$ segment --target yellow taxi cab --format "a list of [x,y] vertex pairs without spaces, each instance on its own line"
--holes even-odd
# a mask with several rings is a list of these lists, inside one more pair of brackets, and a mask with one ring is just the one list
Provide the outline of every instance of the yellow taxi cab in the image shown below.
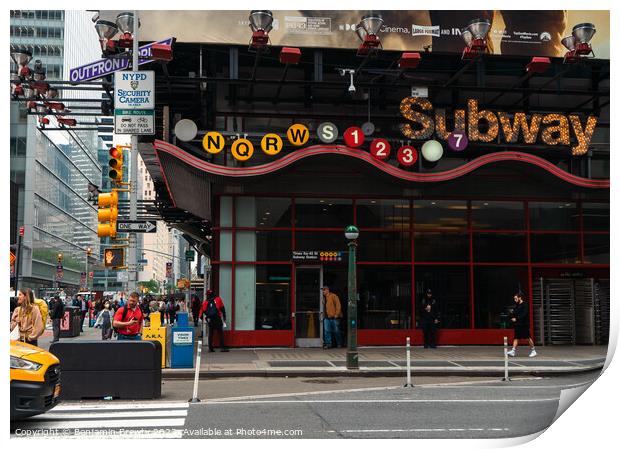
[[60,361],[52,354],[38,347],[18,341],[11,341],[10,354],[10,396],[11,408],[10,415],[13,420],[44,413],[58,404],[60,393]]

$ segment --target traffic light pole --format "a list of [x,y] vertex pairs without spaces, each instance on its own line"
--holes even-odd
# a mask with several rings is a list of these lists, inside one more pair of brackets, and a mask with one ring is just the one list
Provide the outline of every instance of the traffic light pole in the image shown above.
[[[131,135],[131,140],[130,179],[130,220],[137,220],[138,173],[138,135]],[[135,291],[137,287],[137,234],[134,232],[129,234],[128,261],[129,269],[128,290]],[[139,39],[138,35],[139,23],[138,11],[134,10],[133,35],[133,46],[131,71],[137,71],[139,67]]]

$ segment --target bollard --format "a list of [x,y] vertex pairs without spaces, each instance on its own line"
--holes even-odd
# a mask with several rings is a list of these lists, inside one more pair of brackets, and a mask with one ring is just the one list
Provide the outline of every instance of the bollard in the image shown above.
[[504,376],[503,381],[510,381],[508,370],[508,348],[507,350],[508,344],[508,338],[504,336]]
[[411,368],[410,347],[410,337],[406,337],[406,355],[407,375],[407,379],[406,383],[403,387],[413,387],[413,385],[411,379]]
[[207,345],[207,327],[206,320],[203,316],[202,323],[202,345],[205,346]]
[[201,402],[198,396],[198,384],[199,380],[200,362],[201,357],[202,341],[199,341],[197,347],[197,353],[195,367],[195,376],[194,381],[192,398],[188,402],[192,403],[196,403]]

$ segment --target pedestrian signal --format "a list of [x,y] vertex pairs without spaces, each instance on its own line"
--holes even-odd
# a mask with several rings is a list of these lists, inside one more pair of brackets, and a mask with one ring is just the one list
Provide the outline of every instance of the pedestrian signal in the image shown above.
[[124,265],[124,248],[108,248],[104,250],[104,263],[105,267],[120,267]]

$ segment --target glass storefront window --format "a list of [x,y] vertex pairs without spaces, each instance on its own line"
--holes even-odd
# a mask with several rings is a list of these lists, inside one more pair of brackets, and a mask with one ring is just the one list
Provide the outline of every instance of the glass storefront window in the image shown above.
[[572,202],[529,202],[530,226],[532,230],[565,231],[573,231],[579,230],[579,218],[576,203]]
[[591,263],[610,264],[610,234],[584,234],[584,263]]
[[408,230],[410,223],[410,204],[408,200],[382,200],[364,199],[356,201],[357,215],[357,226],[361,228],[383,228],[397,230]]
[[471,206],[472,210],[471,212],[472,228],[477,229],[506,230],[521,230],[525,228],[525,219],[524,206],[523,202],[493,201],[472,201]]
[[579,263],[579,235],[575,234],[531,234],[531,260],[535,263]]
[[358,291],[359,295],[358,314],[360,321],[360,328],[367,329],[405,329],[410,327],[411,313],[411,271],[409,267],[374,266],[358,266]]
[[219,261],[232,261],[232,231],[219,231]]
[[222,227],[231,227],[233,223],[232,222],[232,201],[233,201],[232,197],[225,196],[220,197],[219,226]]
[[475,328],[486,329],[496,329],[511,328],[509,313],[514,306],[513,295],[519,291],[527,292],[527,267],[476,267],[474,271],[474,296]]
[[527,242],[524,234],[496,233],[475,233],[473,237],[473,253],[475,262],[527,262]]
[[291,247],[291,231],[236,231],[236,237],[235,256],[237,261],[290,261],[292,252]]
[[274,227],[291,227],[291,209],[292,201],[288,198],[256,198],[256,226],[261,228]]
[[409,262],[411,259],[411,244],[409,232],[367,232],[361,231],[358,240],[357,256],[359,261],[388,261],[392,262],[401,261],[405,261]]
[[291,330],[290,297],[291,267],[276,265],[266,266],[256,265],[256,324],[255,328],[258,330]]
[[302,251],[347,251],[347,241],[344,235],[344,228],[342,232],[322,232],[312,231],[296,232],[295,237],[295,250]]
[[344,233],[344,228],[349,225],[353,224],[353,211],[352,200],[346,199],[312,198],[295,198],[295,219],[297,227],[324,228],[342,228]]
[[584,231],[609,231],[610,227],[610,207],[609,203],[582,203],[583,227]]
[[416,297],[416,317],[421,309],[421,300],[427,289],[431,289],[437,302],[440,315],[440,328],[453,329],[463,329],[470,328],[469,281],[469,267],[449,266],[416,266],[415,271]]
[[236,220],[235,225],[238,227],[255,227],[257,222],[256,209],[256,202],[254,197],[245,197],[241,196],[235,198],[235,210]]
[[437,200],[415,200],[413,203],[414,213],[413,211],[414,226],[416,230],[428,230],[432,231],[451,230],[455,230],[467,228],[467,201]]
[[414,233],[414,254],[416,262],[465,262],[469,261],[469,235],[462,233],[432,233],[424,232],[424,233]]
[[255,289],[256,279],[256,273],[255,266],[251,265],[236,266],[235,271],[235,296],[234,300],[235,308],[235,330],[254,330],[255,326],[256,306],[256,293]]

